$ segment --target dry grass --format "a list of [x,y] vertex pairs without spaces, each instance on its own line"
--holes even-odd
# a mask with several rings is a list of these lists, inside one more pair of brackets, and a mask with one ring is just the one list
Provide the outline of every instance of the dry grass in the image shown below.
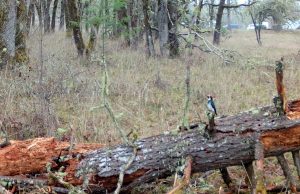
[[[189,114],[190,122],[207,119],[204,115],[207,93],[216,96],[216,104],[220,115],[232,114],[258,106],[271,104],[273,95],[276,94],[274,79],[274,62],[282,56],[285,57],[286,64],[285,76],[288,98],[293,99],[299,97],[300,93],[300,46],[300,32],[283,32],[277,33],[270,31],[263,32],[263,46],[259,47],[255,41],[254,32],[247,32],[240,31],[231,33],[229,38],[222,42],[222,47],[236,51],[242,55],[236,58],[237,64],[225,65],[215,56],[202,53],[196,50],[192,51],[192,56],[183,50],[181,58],[175,59],[157,58],[146,59],[143,44],[135,51],[127,48],[123,48],[121,43],[112,40],[106,41],[106,55],[109,71],[109,90],[111,103],[122,126],[128,132],[132,129],[138,130],[139,138],[161,133],[165,131],[175,129],[180,123],[183,112],[185,85],[185,64],[192,64],[192,72],[191,83],[192,93],[191,106]],[[45,71],[44,78],[45,92],[49,97],[49,115],[55,120],[54,124],[47,129],[40,121],[40,107],[38,94],[39,88],[38,82],[39,74],[39,57],[40,53],[38,35],[33,33],[28,41],[30,57],[30,66],[21,66],[13,70],[6,69],[0,72],[0,95],[1,117],[23,125],[13,126],[9,134],[14,138],[27,138],[46,134],[48,129],[54,131],[59,127],[74,130],[76,135],[76,141],[84,141],[104,143],[110,145],[121,141],[111,122],[104,109],[99,108],[101,104],[101,86],[102,68],[98,61],[102,52],[98,51],[94,54],[93,61],[87,64],[79,60],[76,55],[76,51],[71,39],[66,38],[64,33],[60,32],[43,37],[44,44],[43,46]],[[217,188],[216,184],[212,186],[203,179],[196,177],[194,184],[190,188],[190,193],[196,193],[200,187],[208,189]],[[240,170],[232,169],[234,177],[243,179],[245,175]],[[214,180],[219,184],[217,173],[213,173],[209,180]],[[161,183],[157,190],[167,190]],[[158,71],[161,79],[157,79]]]
[[[204,111],[205,113],[206,94],[213,94],[216,98],[216,102],[220,115],[232,114],[258,106],[269,104],[275,92],[273,66],[274,61],[285,55],[287,64],[285,76],[289,99],[299,97],[300,91],[299,86],[300,78],[299,58],[300,32],[284,32],[278,33],[267,31],[263,33],[263,47],[257,46],[253,32],[233,32],[230,38],[222,42],[222,47],[234,50],[242,55],[237,58],[238,64],[224,66],[216,56],[201,53],[194,49],[192,56],[184,52],[179,59],[146,59],[142,43],[137,51],[122,47],[122,44],[115,41],[106,41],[106,54],[109,70],[109,86],[110,98],[114,109],[123,127],[127,131],[137,129],[141,137],[157,134],[167,130],[175,129],[179,125],[183,114],[185,67],[187,63],[192,64],[192,74],[191,83],[192,93],[191,108],[189,114],[191,122],[199,119],[205,120]],[[83,65],[76,55],[76,51],[71,39],[67,39],[64,33],[59,33],[44,36],[44,57],[45,72],[44,79],[46,92],[49,96],[50,101],[49,105],[50,113],[58,123],[52,130],[58,127],[67,128],[73,128],[76,132],[78,141],[95,141],[103,143],[119,142],[119,137],[105,111],[99,107],[101,103],[101,83],[102,69],[97,59],[100,55],[100,51],[95,53],[93,61]],[[0,81],[2,116],[14,118],[22,122],[25,137],[44,133],[43,126],[36,124],[36,116],[39,111],[38,94],[39,57],[40,53],[38,36],[34,33],[28,42],[31,62],[29,66],[21,66],[13,71],[2,71]],[[158,71],[161,79],[157,79]],[[42,131],[37,134],[35,130]]]

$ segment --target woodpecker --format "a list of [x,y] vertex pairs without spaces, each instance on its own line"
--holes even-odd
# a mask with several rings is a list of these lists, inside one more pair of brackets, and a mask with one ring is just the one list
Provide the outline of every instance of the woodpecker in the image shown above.
[[213,98],[211,95],[208,95],[207,98],[208,99],[207,106],[208,110],[212,112],[216,115],[217,115],[217,111],[214,103]]

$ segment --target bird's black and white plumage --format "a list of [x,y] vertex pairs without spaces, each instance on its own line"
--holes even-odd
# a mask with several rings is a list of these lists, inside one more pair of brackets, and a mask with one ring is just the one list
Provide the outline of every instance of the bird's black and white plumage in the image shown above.
[[212,112],[216,115],[217,115],[217,111],[214,103],[213,98],[211,95],[208,95],[207,98],[208,99],[207,106],[208,110]]

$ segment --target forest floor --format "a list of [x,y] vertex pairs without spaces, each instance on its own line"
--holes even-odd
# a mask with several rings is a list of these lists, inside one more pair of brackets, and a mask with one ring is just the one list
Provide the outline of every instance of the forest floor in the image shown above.
[[[300,31],[294,32],[284,32],[262,31],[262,46],[257,45],[254,32],[250,31],[234,31],[227,34],[221,43],[221,47],[227,49],[235,51],[233,58],[235,63],[226,65],[215,55],[202,52],[196,49],[190,50],[182,48],[180,57],[175,59],[161,58],[146,58],[144,44],[140,43],[137,49],[126,48],[121,40],[105,40],[105,57],[108,68],[109,82],[109,99],[122,128],[127,132],[135,129],[138,133],[138,138],[154,135],[175,129],[181,124],[185,99],[185,74],[187,64],[191,64],[191,101],[189,113],[189,119],[190,123],[205,119],[206,95],[210,94],[214,96],[219,115],[227,115],[250,109],[254,107],[272,104],[272,97],[276,94],[274,66],[276,60],[284,56],[285,64],[284,76],[288,99],[300,98]],[[0,105],[2,109],[0,116],[0,121],[8,123],[8,130],[11,139],[23,139],[40,136],[51,135],[59,136],[58,128],[64,129],[75,135],[76,142],[94,142],[103,143],[109,146],[120,142],[120,138],[110,118],[102,107],[101,87],[103,71],[103,65],[101,61],[101,45],[98,41],[98,48],[89,63],[77,57],[76,50],[71,38],[67,38],[63,31],[41,37],[36,33],[31,34],[28,41],[30,61],[30,65],[21,65],[13,69],[3,69],[0,73]],[[216,193],[222,183],[218,171],[213,171],[207,177],[200,173],[194,177],[188,193],[206,192],[211,193]],[[285,184],[284,178],[281,171],[273,158],[267,160],[267,175],[268,185]],[[150,193],[163,193],[170,189],[170,180],[160,181],[157,187],[149,186]],[[230,171],[238,185],[242,184],[246,175],[241,167],[231,167]],[[46,100],[41,102],[41,96]],[[41,42],[43,46],[41,51]]]

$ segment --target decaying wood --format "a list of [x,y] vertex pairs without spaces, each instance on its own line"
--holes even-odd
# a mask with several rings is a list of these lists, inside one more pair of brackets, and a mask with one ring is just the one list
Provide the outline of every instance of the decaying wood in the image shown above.
[[[103,146],[99,144],[77,144],[69,154],[69,150],[70,144],[67,142],[60,142],[53,138],[38,138],[30,140],[22,141],[10,141],[10,145],[0,149],[0,156],[1,160],[0,165],[0,176],[11,176],[23,174],[40,174],[46,171],[46,164],[51,162],[54,168],[59,167],[57,163],[53,160],[58,157],[62,157],[66,155],[77,156],[81,155],[91,150],[94,150]],[[74,177],[75,171],[78,162],[75,157],[65,162],[67,167],[68,165],[66,180],[73,184],[79,184],[82,182]]]
[[276,61],[276,70],[275,68],[276,76],[276,84],[278,95],[280,102],[281,105],[280,106],[282,112],[285,113],[287,112],[287,101],[286,97],[285,88],[283,82],[283,67],[284,69],[283,57],[280,61]]
[[[299,116],[299,112],[291,114],[289,118],[284,115],[278,116],[274,107],[264,107],[259,109],[255,109],[232,116],[225,116],[220,118],[216,118],[214,127],[215,135],[209,139],[203,137],[202,129],[195,129],[185,132],[174,134],[171,133],[147,138],[134,142],[138,150],[136,158],[126,172],[124,184],[124,188],[132,188],[132,184],[136,186],[145,182],[152,181],[160,177],[165,177],[173,174],[179,161],[183,158],[189,156],[193,157],[193,172],[202,172],[214,169],[224,168],[230,166],[245,164],[257,160],[256,165],[261,171],[261,177],[263,177],[263,158],[273,156],[277,156],[286,152],[300,150],[300,119],[291,120],[291,118]],[[78,174],[85,175],[88,169],[91,178],[91,184],[96,184],[100,187],[109,191],[115,188],[120,169],[132,154],[132,148],[125,145],[119,145],[114,147],[97,150],[87,154],[80,164]],[[260,158],[256,152],[258,143],[262,145],[263,154]],[[290,103],[291,107],[296,106]],[[262,180],[260,185],[264,184]]]

